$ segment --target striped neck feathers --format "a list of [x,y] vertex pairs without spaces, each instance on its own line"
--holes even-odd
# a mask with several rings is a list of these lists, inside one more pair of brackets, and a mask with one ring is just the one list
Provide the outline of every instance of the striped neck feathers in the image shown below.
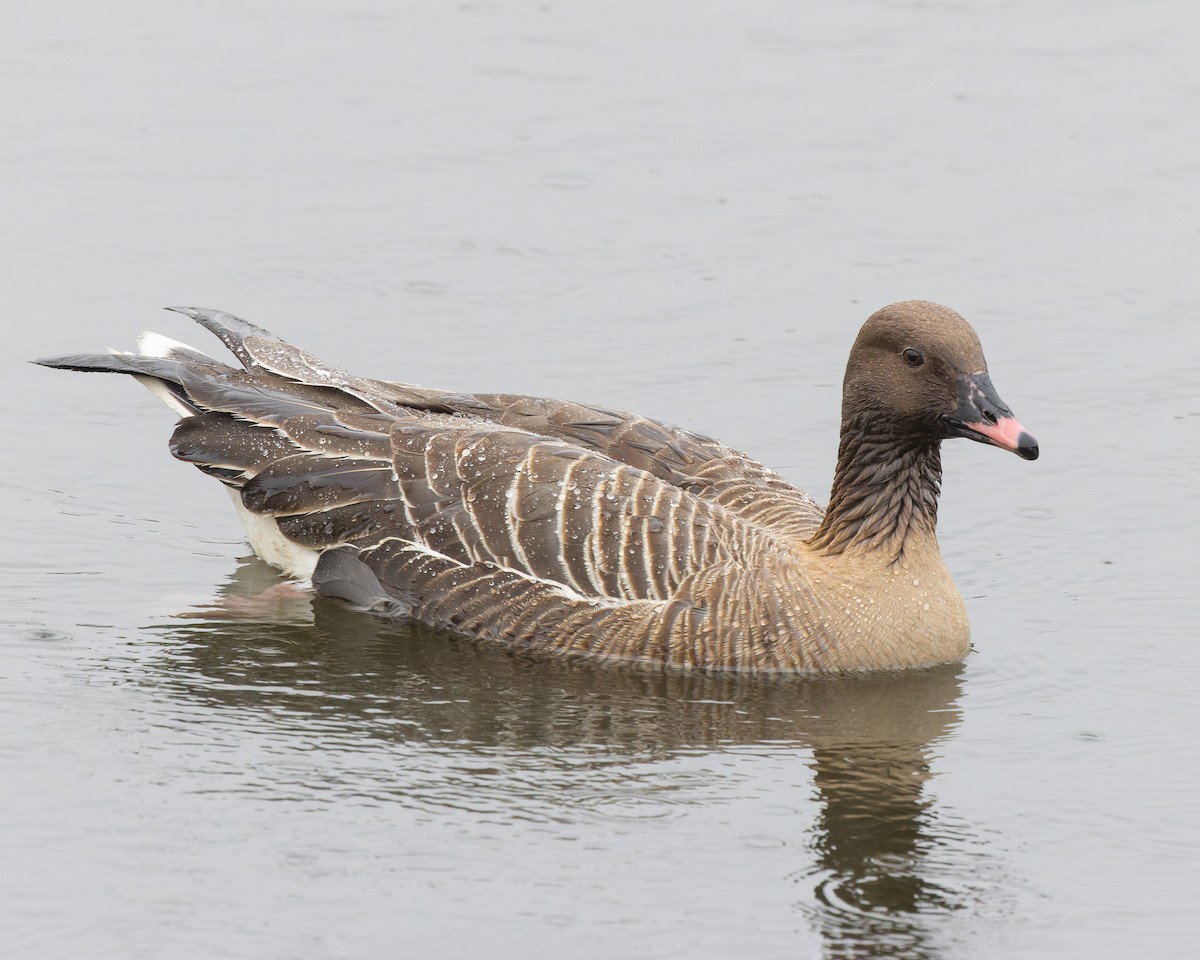
[[901,436],[861,416],[843,423],[837,466],[830,501],[820,528],[809,542],[814,547],[830,555],[854,551],[877,552],[892,564],[900,561],[919,544],[936,543],[935,533],[941,478],[940,441],[920,436]]

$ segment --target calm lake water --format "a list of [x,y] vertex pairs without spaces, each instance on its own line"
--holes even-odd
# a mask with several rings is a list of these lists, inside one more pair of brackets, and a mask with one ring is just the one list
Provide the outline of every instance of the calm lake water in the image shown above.
[[[1200,442],[1200,10],[1190,2],[608,2],[214,2],[193,6],[53,1],[0,12],[0,249],[4,290],[5,530],[0,609],[0,934],[7,956],[156,958],[585,957],[1192,958],[1198,945],[1200,647],[1197,626]],[[203,332],[157,307],[178,302],[230,309],[360,373],[461,389],[518,390],[625,406],[710,433],[753,453],[823,499],[834,467],[841,368],[859,323],[879,305],[915,296],[949,303],[977,324],[1000,392],[1043,445],[1036,464],[966,441],[948,443],[940,539],[972,615],[975,650],[962,667],[896,676],[772,683],[642,676],[596,667],[528,662],[427,631],[378,622],[286,590],[246,552],[224,492],[166,454],[171,415],[135,383],[32,368],[32,356],[129,344],[147,327],[212,348]]]

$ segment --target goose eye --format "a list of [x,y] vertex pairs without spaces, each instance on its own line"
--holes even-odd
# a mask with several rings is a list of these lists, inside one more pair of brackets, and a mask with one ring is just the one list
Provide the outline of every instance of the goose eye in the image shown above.
[[914,367],[921,366],[925,361],[925,357],[922,352],[914,348],[907,348],[902,351],[902,355],[907,364]]

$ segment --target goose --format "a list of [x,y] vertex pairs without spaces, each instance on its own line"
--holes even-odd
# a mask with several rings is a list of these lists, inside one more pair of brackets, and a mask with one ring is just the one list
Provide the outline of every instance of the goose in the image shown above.
[[34,361],[47,367],[132,375],[181,416],[170,439],[170,452],[226,485],[256,555],[317,592],[382,615],[409,619],[516,650],[637,664],[656,669],[809,674],[916,668],[963,659],[971,638],[964,602],[941,558],[936,533],[942,440],[961,436],[1036,460],[1038,445],[997,395],[976,332],[957,312],[932,302],[908,301],[885,306],[866,321],[852,346],[844,378],[840,441],[832,492],[826,509],[765,465],[709,437],[618,409],[522,395],[450,392],[351,375],[228,312],[172,307],[215,334],[240,362],[240,369],[160,334],[142,334],[137,351],[57,356]]

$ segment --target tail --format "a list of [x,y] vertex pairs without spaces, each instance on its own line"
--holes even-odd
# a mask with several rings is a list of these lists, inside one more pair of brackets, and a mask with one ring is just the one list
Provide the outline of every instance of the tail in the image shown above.
[[343,373],[249,322],[220,311],[192,308],[167,308],[187,315],[218,336],[241,362],[242,370],[222,363],[196,349],[157,334],[144,334],[138,339],[139,353],[114,351],[104,354],[74,354],[37,359],[36,364],[58,369],[132,375],[184,417],[209,412],[225,413],[273,426],[288,417],[336,407],[352,406],[365,411],[395,413],[394,405],[375,390],[372,382]]
[[[168,406],[182,416],[187,417],[203,412],[203,408],[189,397],[183,385],[183,364],[223,371],[233,369],[198,350],[160,334],[147,332],[137,338],[137,352],[110,350],[105,354],[76,354],[42,358],[32,362],[47,367],[77,371],[116,373],[132,375]],[[247,369],[251,369],[251,358],[242,346],[246,336],[272,337],[268,332],[224,312],[193,308],[170,307],[166,309],[187,315],[217,335],[232,351]]]
[[[177,458],[189,462],[228,487],[256,554],[294,576],[308,577],[316,561],[316,551],[298,546],[280,533],[274,517],[249,510],[244,496],[265,496],[246,489],[262,473],[262,487],[304,500],[296,509],[321,507],[382,493],[390,482],[388,440],[380,424],[401,413],[396,404],[371,389],[371,383],[344,374],[250,323],[219,311],[175,308],[217,335],[241,362],[241,368],[221,363],[200,351],[155,333],[138,338],[138,352],[75,354],[44,358],[33,362],[56,369],[123,374],[134,377],[182,417],[171,439],[171,451]],[[270,513],[286,512],[287,506],[269,502]]]

